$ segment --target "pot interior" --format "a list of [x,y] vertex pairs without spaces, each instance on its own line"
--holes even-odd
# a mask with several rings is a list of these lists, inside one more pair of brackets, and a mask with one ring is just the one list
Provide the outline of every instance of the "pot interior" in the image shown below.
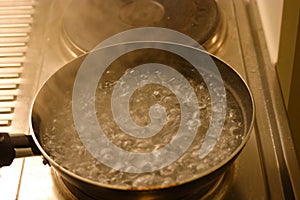
[[[115,88],[123,84],[124,88],[136,83],[120,83],[120,79],[125,75],[135,74],[126,80],[135,82],[134,76],[138,76],[141,80],[158,79],[151,76],[162,76],[159,70],[153,74],[143,74],[134,67],[149,63],[159,63],[170,67],[180,73],[195,92],[197,103],[197,111],[194,117],[200,119],[191,121],[187,128],[196,129],[196,134],[189,148],[177,159],[169,165],[153,171],[146,170],[151,168],[151,163],[138,163],[133,160],[133,164],[125,167],[137,168],[142,167],[146,171],[142,173],[132,173],[132,169],[118,170],[104,164],[96,158],[90,150],[86,148],[86,140],[78,133],[90,130],[83,126],[78,128],[75,123],[72,106],[73,101],[74,85],[78,71],[87,57],[98,52],[97,51],[86,54],[77,58],[60,69],[43,85],[36,97],[32,110],[32,127],[36,138],[44,154],[50,163],[61,167],[70,174],[88,181],[93,184],[116,188],[143,190],[152,188],[164,188],[188,182],[202,177],[220,168],[236,156],[248,139],[253,120],[254,111],[252,98],[249,90],[242,78],[230,67],[217,58],[199,50],[183,47],[192,53],[196,52],[201,56],[209,57],[216,66],[221,75],[225,88],[226,99],[225,104],[225,114],[224,125],[216,142],[208,152],[204,157],[198,156],[204,141],[211,139],[205,135],[211,125],[213,112],[218,113],[214,108],[209,88],[204,79],[190,62],[174,53],[163,50],[150,48],[131,51],[119,57],[109,65],[99,79],[96,90],[93,104],[95,108],[98,125],[104,130],[106,136],[113,144],[127,152],[142,153],[146,154],[163,148],[173,140],[185,119],[182,115],[182,105],[179,98],[174,94],[174,90],[188,90],[183,87],[181,79],[170,80],[173,88],[171,89],[157,83],[143,84],[132,93],[128,101],[130,119],[140,127],[145,127],[153,121],[164,119],[162,128],[154,136],[142,138],[136,138],[126,133],[114,120],[116,114],[112,110],[112,96]],[[100,146],[97,150],[101,158],[117,163],[118,161],[113,153]],[[202,72],[215,82],[221,82],[217,77],[211,76],[212,70],[204,67]],[[82,112],[82,116],[89,128],[91,114],[87,112]],[[179,139],[184,143],[187,137],[183,137]],[[83,101],[87,94],[81,93]],[[119,98],[127,94],[119,93]],[[184,99],[194,98],[187,95]],[[164,113],[160,113],[162,105]],[[123,112],[117,110],[117,115]],[[86,77],[87,82],[91,77]]]

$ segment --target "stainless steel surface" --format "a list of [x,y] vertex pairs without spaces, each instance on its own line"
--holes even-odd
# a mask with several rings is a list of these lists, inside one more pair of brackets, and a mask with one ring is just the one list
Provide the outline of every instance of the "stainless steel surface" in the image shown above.
[[[263,31],[257,10],[257,6],[255,1],[251,0],[247,8],[243,7],[244,6],[237,2],[236,10],[245,13],[249,16],[248,20],[239,21],[238,23],[241,28],[240,33],[242,37],[252,37],[252,42],[242,41],[242,47],[245,55],[245,62],[249,67],[247,72],[250,85],[254,88],[260,88],[252,91],[256,93],[254,96],[256,97],[257,110],[261,110],[257,115],[257,125],[260,132],[264,131],[264,134],[260,134],[258,135],[261,145],[261,156],[264,161],[266,175],[270,189],[270,198],[278,198],[277,194],[271,191],[277,191],[282,190],[286,199],[300,199],[300,169],[297,160],[293,141],[287,117],[276,71],[275,67],[271,64],[267,49],[266,43],[263,36]],[[255,29],[251,29],[244,27],[246,21],[250,27],[255,27]],[[280,179],[281,184],[276,183],[274,179]],[[294,196],[292,196],[292,191],[294,191]]]
[[[257,111],[255,128],[245,148],[235,163],[235,174],[224,199],[290,199],[294,197],[300,200],[300,182],[299,167],[296,160],[294,147],[290,132],[274,66],[270,64],[256,5],[254,0],[247,1],[237,0],[217,0],[218,4],[224,15],[227,26],[227,37],[224,43],[216,54],[235,68],[247,80],[254,95]],[[20,73],[19,78],[14,75],[10,78],[0,79],[0,84],[11,85],[13,93],[8,92],[9,96],[14,96],[8,101],[0,101],[1,110],[5,112],[2,116],[6,125],[6,120],[10,120],[10,125],[1,127],[1,131],[28,132],[28,119],[30,102],[38,86],[58,69],[73,58],[77,54],[65,47],[60,33],[61,29],[60,24],[62,20],[64,10],[70,1],[54,1],[46,0],[40,1],[21,0],[17,1],[0,1],[0,50],[4,52],[0,59],[0,66],[1,74]],[[55,187],[50,175],[50,168],[43,165],[40,157],[21,160],[14,161],[13,166],[0,169],[0,199],[20,199],[24,200],[31,199],[41,200],[46,199],[64,199]],[[7,48],[12,45],[25,45],[25,53],[14,53],[7,57]],[[19,27],[25,27],[25,33],[17,31]]]
[[[103,0],[91,1],[73,0],[65,9],[62,25],[62,35],[66,43],[70,44],[72,47],[80,52],[85,52],[93,48],[101,41],[114,34],[134,28],[145,26],[149,26],[170,28],[188,35],[201,44],[208,50],[216,52],[223,42],[226,34],[226,23],[224,23],[222,16],[222,12],[219,12],[218,6],[215,0],[187,1],[163,1],[159,0],[155,1],[144,0],[140,1],[130,1],[126,2],[118,0],[111,2]],[[142,8],[147,7],[147,9]]]
[[[32,98],[36,90],[37,85],[36,81],[42,58],[38,56],[41,49],[43,39],[40,34],[43,27],[36,27],[34,32],[32,31],[33,23],[36,13],[37,2],[33,0],[18,1],[0,1],[0,88],[0,132],[23,133],[28,132],[28,115]],[[23,167],[23,158],[13,162],[12,167],[0,168],[0,184],[1,188],[0,195],[0,199],[16,199],[18,195],[18,191],[20,187],[20,179]]]

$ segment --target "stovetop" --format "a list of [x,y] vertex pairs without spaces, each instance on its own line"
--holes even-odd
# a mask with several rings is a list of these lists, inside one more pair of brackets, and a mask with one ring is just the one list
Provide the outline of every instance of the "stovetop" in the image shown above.
[[[215,196],[210,196],[206,199],[287,199],[300,198],[300,171],[296,160],[295,153],[274,66],[270,63],[255,1],[227,0],[218,0],[217,3],[223,15],[227,28],[226,39],[220,49],[214,51],[216,55],[235,68],[248,83],[253,94],[257,111],[255,125],[247,144],[233,165],[232,179],[228,184],[225,190]],[[28,119],[31,101],[41,84],[57,70],[78,55],[78,49],[67,47],[62,38],[61,24],[63,20],[63,14],[71,1],[29,0],[20,0],[16,1],[0,1],[0,131],[14,133],[29,133]],[[16,159],[11,166],[0,169],[0,198],[25,200],[30,199],[66,199],[55,185],[52,179],[50,167],[43,164],[41,157],[32,157],[24,159]]]

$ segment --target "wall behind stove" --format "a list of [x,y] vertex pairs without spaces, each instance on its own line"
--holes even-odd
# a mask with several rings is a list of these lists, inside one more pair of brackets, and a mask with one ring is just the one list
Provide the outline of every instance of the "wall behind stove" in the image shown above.
[[277,62],[278,58],[279,43],[280,37],[281,24],[282,18],[283,4],[284,0],[256,0],[258,6],[265,35],[266,40],[272,63],[274,64]]
[[284,2],[282,22],[279,50],[277,66],[277,70],[282,90],[286,105],[286,107],[293,136],[296,150],[297,150],[299,163],[300,165],[300,126],[299,122],[300,116],[300,88],[299,90],[300,81],[299,76],[300,78],[300,0],[285,0]]

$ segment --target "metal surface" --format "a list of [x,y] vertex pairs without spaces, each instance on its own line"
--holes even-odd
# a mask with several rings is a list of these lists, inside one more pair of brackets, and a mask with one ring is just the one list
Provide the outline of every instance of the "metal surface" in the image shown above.
[[[29,129],[28,122],[28,113],[30,109],[30,104],[36,90],[37,83],[36,80],[39,73],[39,67],[41,63],[41,57],[38,56],[42,45],[41,30],[45,27],[36,27],[33,34],[32,28],[34,21],[37,2],[34,0],[0,1],[0,87],[0,131],[14,133],[27,133]],[[0,199],[17,199],[20,184],[20,179],[23,166],[23,158],[13,162],[12,167],[0,168]]]
[[[163,1],[159,0],[155,1],[146,0],[136,1],[129,1],[119,0],[111,2],[100,0],[96,1],[86,0],[73,0],[65,9],[62,26],[64,39],[75,48],[82,52],[88,51],[95,47],[99,42],[105,40],[110,36],[129,29],[146,26],[170,28],[188,35],[208,49],[209,48],[216,51],[222,42],[226,33],[226,23],[224,23],[215,0],[206,0],[196,1],[192,0],[180,1]],[[148,9],[142,9],[146,7]]]
[[[264,161],[266,180],[270,188],[270,198],[275,199],[279,195],[271,191],[282,191],[285,199],[300,199],[300,169],[297,160],[293,141],[288,122],[283,100],[275,67],[271,64],[267,49],[266,43],[263,36],[263,31],[258,12],[256,2],[251,0],[247,8],[236,0],[236,11],[244,14],[249,19],[239,19],[238,24],[241,27],[240,32],[241,37],[250,37],[253,39],[250,43],[246,41],[241,41],[243,52],[245,56],[245,64],[250,67],[246,67],[249,83],[254,88],[260,88],[255,90],[255,99],[257,106],[257,110],[261,110],[257,115],[257,126],[261,133],[263,130],[265,134],[258,134],[261,146],[261,156]],[[256,27],[256,29],[250,29],[244,26],[246,24],[251,27]],[[277,179],[281,184],[273,180]]]
[[[226,40],[216,54],[238,70],[241,75],[247,79],[254,96],[257,109],[256,125],[246,146],[235,163],[235,172],[232,183],[228,185],[228,189],[224,199],[289,199],[294,197],[299,200],[300,187],[299,168],[295,156],[295,152],[292,141],[274,66],[270,64],[256,5],[254,0],[247,1],[233,0],[218,0],[218,5],[224,15],[228,30]],[[1,74],[6,74],[6,71],[12,68],[20,71],[20,77],[2,79],[6,84],[10,80],[18,80],[9,87],[15,88],[16,82],[19,88],[11,90],[16,92],[12,101],[0,102],[1,110],[5,125],[8,117],[11,122],[10,126],[3,126],[3,131],[18,132],[28,132],[28,118],[30,102],[38,84],[39,85],[64,64],[73,58],[77,54],[66,47],[60,33],[64,10],[70,1],[50,1],[46,0],[40,1],[21,0],[17,1],[0,1],[0,16],[10,16],[0,20],[0,50],[7,51],[6,47],[12,45],[26,45],[26,53],[21,56],[19,52],[11,57],[0,57],[0,70],[5,67]],[[24,164],[22,159],[14,161],[13,166],[0,169],[0,199],[40,200],[47,199],[59,200],[63,199],[62,194],[55,187],[50,175],[50,167],[42,165],[42,158],[26,158]],[[17,33],[17,28],[23,26],[30,30],[30,34]],[[22,18],[19,22],[13,16],[22,14]],[[11,30],[9,38],[6,32]]]

